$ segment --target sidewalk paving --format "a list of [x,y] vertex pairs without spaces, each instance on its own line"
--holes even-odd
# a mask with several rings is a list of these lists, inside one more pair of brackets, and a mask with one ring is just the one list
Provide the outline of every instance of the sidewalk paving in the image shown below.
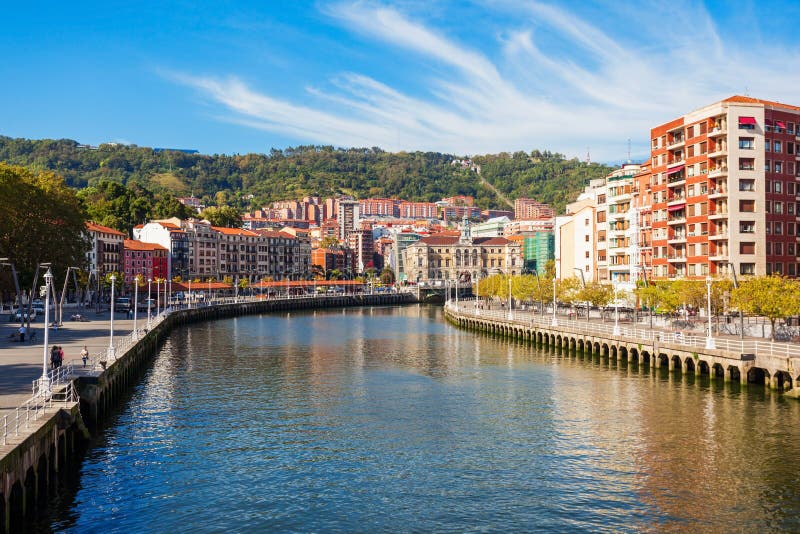
[[[19,322],[8,322],[8,315],[0,315],[0,394],[0,418],[15,409],[32,395],[32,382],[42,375],[44,331],[43,321],[31,323],[31,329],[36,330],[36,341],[22,343],[10,340],[10,336],[19,330]],[[48,363],[50,347],[57,344],[63,348],[66,362],[80,358],[80,352],[85,344],[91,354],[95,354],[108,347],[110,319],[108,311],[98,314],[91,310],[85,314],[90,320],[86,322],[76,322],[67,320],[57,329],[51,328],[49,334],[49,346],[46,350]],[[114,320],[114,338],[129,335],[133,328],[133,320],[124,318],[125,314],[116,312]],[[143,327],[146,321],[146,316],[140,316],[138,322],[139,328]]]

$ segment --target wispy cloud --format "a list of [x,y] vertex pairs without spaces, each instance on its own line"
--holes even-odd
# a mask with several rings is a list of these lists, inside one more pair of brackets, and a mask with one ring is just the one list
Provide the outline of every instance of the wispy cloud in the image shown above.
[[254,88],[235,76],[172,75],[178,82],[192,87],[228,112],[227,120],[250,127],[283,134],[304,143],[324,143],[345,146],[379,146],[392,150],[432,150],[466,154],[545,148],[578,156],[590,145],[595,159],[622,160],[628,137],[645,154],[650,126],[747,88],[752,95],[793,102],[800,75],[788,67],[796,62],[797,50],[749,48],[720,34],[710,14],[700,5],[656,3],[614,13],[622,21],[611,34],[598,23],[544,3],[491,3],[491,9],[514,21],[479,50],[467,45],[394,7],[362,2],[327,6],[322,11],[336,24],[399,53],[412,55],[419,64],[436,68],[418,70],[414,97],[366,73],[344,72],[329,80],[308,80],[303,104],[269,95],[269,88]]

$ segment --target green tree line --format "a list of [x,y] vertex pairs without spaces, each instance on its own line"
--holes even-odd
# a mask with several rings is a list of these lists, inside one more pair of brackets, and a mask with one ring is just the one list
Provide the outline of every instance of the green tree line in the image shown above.
[[[472,195],[481,208],[505,207],[488,188],[482,185],[477,172],[450,163],[464,157],[434,152],[387,152],[377,148],[335,148],[331,146],[302,146],[280,150],[275,148],[264,154],[226,155],[187,154],[179,151],[159,150],[131,145],[101,145],[95,149],[83,146],[72,140],[28,140],[0,136],[0,160],[39,171],[52,171],[64,177],[67,185],[77,188],[102,187],[104,182],[113,182],[133,189],[143,188],[153,194],[196,195],[208,206],[231,206],[241,210],[265,205],[272,201],[298,198],[308,195],[333,196],[349,193],[357,198],[394,197],[417,201],[434,201],[453,195]],[[481,167],[481,176],[510,198],[529,197],[551,204],[559,211],[581,191],[588,180],[605,175],[611,168],[596,164],[588,165],[576,159],[567,159],[561,154],[534,150],[530,153],[521,152],[474,156],[472,161]]]

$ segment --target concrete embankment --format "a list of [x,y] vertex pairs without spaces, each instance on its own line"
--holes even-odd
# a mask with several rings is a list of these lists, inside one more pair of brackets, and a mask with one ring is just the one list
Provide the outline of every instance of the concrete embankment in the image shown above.
[[762,384],[774,390],[786,390],[790,396],[795,396],[800,374],[800,358],[795,347],[789,345],[750,341],[729,340],[718,338],[709,346],[705,337],[683,336],[679,333],[659,332],[634,326],[623,328],[577,321],[568,321],[537,316],[531,312],[515,311],[512,319],[506,312],[485,311],[466,305],[457,306],[451,302],[445,308],[446,319],[461,327],[531,342],[570,354],[581,355],[610,362],[648,366],[652,369],[663,367],[684,374],[704,375],[712,379],[736,382],[743,386],[749,384]]
[[[71,382],[54,391],[53,402],[44,403],[36,418],[27,422],[19,435],[6,433],[0,447],[0,533],[16,532],[24,528],[26,516],[33,513],[38,506],[46,502],[56,489],[58,478],[67,466],[78,463],[91,429],[96,428],[115,409],[155,355],[159,346],[173,328],[196,322],[238,316],[294,310],[404,304],[417,302],[414,294],[377,294],[373,295],[348,295],[239,302],[175,311],[155,326],[113,361],[108,361],[94,369],[79,369]],[[74,388],[80,399],[78,403],[70,389]]]

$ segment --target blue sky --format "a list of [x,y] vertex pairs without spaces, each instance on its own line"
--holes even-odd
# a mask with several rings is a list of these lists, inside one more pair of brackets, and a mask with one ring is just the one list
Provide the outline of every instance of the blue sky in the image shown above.
[[583,159],[589,146],[593,161],[618,162],[626,158],[629,137],[634,158],[647,155],[649,127],[736,93],[800,105],[800,40],[796,39],[800,2],[720,2],[642,1],[529,2],[496,0],[459,2],[409,0],[394,2],[224,2],[14,2],[4,7],[4,30],[0,35],[0,135],[32,138],[69,138],[91,144],[114,141],[157,147],[193,148],[205,153],[248,153],[303,144],[330,144],[336,146],[378,146],[388,150],[432,150],[462,155],[545,148]]

